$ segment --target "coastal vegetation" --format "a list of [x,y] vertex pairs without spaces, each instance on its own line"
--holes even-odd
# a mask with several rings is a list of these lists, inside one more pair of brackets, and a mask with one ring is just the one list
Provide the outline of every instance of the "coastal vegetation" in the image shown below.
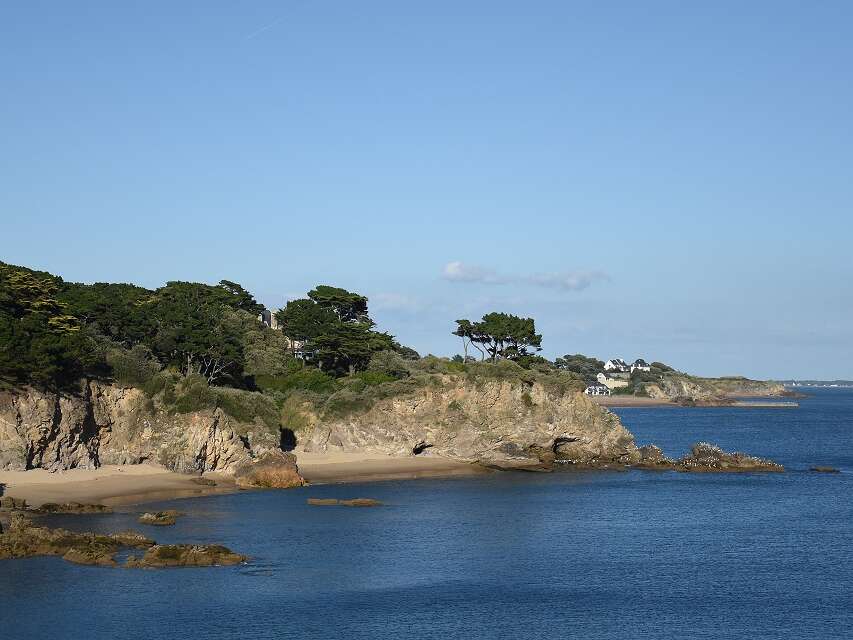
[[[451,358],[421,355],[378,328],[370,315],[368,297],[336,287],[319,284],[304,297],[288,302],[272,316],[242,285],[225,279],[215,285],[175,281],[153,290],[129,284],[67,282],[57,275],[0,262],[0,388],[31,386],[51,390],[77,390],[85,379],[141,389],[146,394],[147,411],[181,414],[220,409],[240,424],[263,426],[270,431],[301,426],[306,412],[331,419],[370,409],[378,401],[448,384],[505,380],[531,385],[537,383],[552,392],[576,392],[595,382],[605,362],[580,354],[568,354],[551,361],[540,355],[543,336],[536,331],[535,320],[498,312],[487,313],[479,320],[459,319],[451,333],[461,339],[462,353]],[[627,383],[613,393],[657,397],[726,394],[750,387],[746,379],[702,379],[685,375],[658,361],[624,375]]]

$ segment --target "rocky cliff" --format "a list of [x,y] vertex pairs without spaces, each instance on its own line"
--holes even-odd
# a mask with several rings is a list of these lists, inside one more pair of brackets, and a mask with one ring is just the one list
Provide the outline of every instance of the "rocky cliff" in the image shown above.
[[752,380],[738,377],[722,378],[704,378],[682,374],[665,374],[660,381],[652,384],[646,384],[644,388],[646,393],[653,398],[676,400],[688,400],[696,402],[718,402],[733,398],[749,396],[780,396],[786,394],[784,385],[773,382]]
[[307,410],[301,422],[306,425],[297,435],[298,442],[307,451],[368,451],[399,455],[436,454],[497,467],[527,467],[551,463],[555,458],[586,465],[633,461],[639,456],[633,438],[616,416],[579,393],[551,391],[541,384],[515,380],[469,381],[462,377],[440,376],[435,382],[405,395],[380,400],[369,409],[341,417],[319,416]]
[[155,409],[153,403],[138,389],[118,387],[90,381],[82,383],[78,393],[47,392],[30,388],[0,393],[0,469],[17,470],[41,468],[53,471],[75,468],[94,468],[104,464],[135,464],[145,462],[159,463],[174,471],[186,473],[213,471],[232,472],[250,463],[259,455],[278,447],[277,435],[259,429],[255,434],[237,430],[228,416],[219,409],[175,416]]

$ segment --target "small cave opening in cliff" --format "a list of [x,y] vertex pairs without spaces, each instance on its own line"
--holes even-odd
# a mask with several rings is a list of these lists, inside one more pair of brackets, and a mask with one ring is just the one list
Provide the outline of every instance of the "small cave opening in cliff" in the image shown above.
[[421,441],[415,445],[412,450],[413,455],[417,455],[421,454],[424,450],[433,446],[433,445],[424,441]]
[[282,451],[289,452],[294,450],[297,444],[297,439],[293,430],[285,427],[280,427],[280,441],[279,446]]

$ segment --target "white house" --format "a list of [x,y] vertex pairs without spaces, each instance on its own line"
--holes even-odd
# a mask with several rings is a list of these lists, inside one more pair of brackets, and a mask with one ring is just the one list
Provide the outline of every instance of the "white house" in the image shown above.
[[643,359],[637,359],[630,367],[631,374],[636,370],[647,372],[649,372],[651,369],[650,365]]
[[606,385],[602,384],[592,384],[586,388],[584,393],[588,395],[601,396],[607,396],[611,395],[611,391]]
[[600,384],[606,386],[609,390],[613,390],[619,388],[626,387],[629,385],[629,381],[611,377],[606,374],[602,372],[602,373],[597,374],[597,379]]
[[615,358],[607,361],[604,366],[605,371],[610,371],[623,372],[625,373],[630,372],[630,367],[627,362],[620,358]]

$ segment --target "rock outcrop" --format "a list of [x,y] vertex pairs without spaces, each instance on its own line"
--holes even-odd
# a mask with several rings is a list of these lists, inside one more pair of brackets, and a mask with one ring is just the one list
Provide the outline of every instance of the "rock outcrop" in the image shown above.
[[222,566],[241,564],[247,560],[246,556],[234,553],[226,547],[219,545],[156,545],[149,548],[141,559],[130,555],[124,565],[129,568],[199,567]]
[[308,498],[306,504],[314,506],[339,506],[362,507],[370,507],[383,506],[382,502],[375,499],[367,498],[342,499],[328,498]]
[[[76,468],[96,468],[104,464],[134,464],[148,462],[160,464],[173,471],[184,473],[221,472],[232,474],[268,452],[277,450],[279,435],[260,428],[254,433],[238,429],[229,416],[220,409],[181,414],[173,414],[157,410],[141,390],[89,381],[81,384],[80,392],[75,394],[50,392],[30,388],[0,392],[0,469],[19,470],[39,468],[54,471]],[[298,474],[295,465],[288,459],[285,472]]]
[[559,459],[581,465],[595,465],[640,460],[633,438],[616,416],[580,393],[551,391],[541,384],[514,380],[470,381],[460,377],[443,376],[438,384],[425,386],[405,395],[379,400],[370,409],[339,418],[306,416],[304,422],[311,426],[296,435],[307,451],[375,452],[396,455],[440,455],[499,468],[538,468]]
[[678,460],[667,458],[657,446],[649,445],[640,448],[640,461],[632,466],[638,468],[660,470],[672,470],[686,472],[784,472],[784,467],[776,462],[738,452],[726,452],[714,445],[706,443],[697,443],[692,447],[690,452]]
[[647,395],[652,398],[670,400],[689,406],[698,405],[720,405],[734,402],[734,398],[743,397],[785,396],[787,392],[783,384],[773,382],[753,380],[737,377],[711,378],[703,378],[680,373],[668,373],[663,375],[659,381],[645,384],[644,389]]

